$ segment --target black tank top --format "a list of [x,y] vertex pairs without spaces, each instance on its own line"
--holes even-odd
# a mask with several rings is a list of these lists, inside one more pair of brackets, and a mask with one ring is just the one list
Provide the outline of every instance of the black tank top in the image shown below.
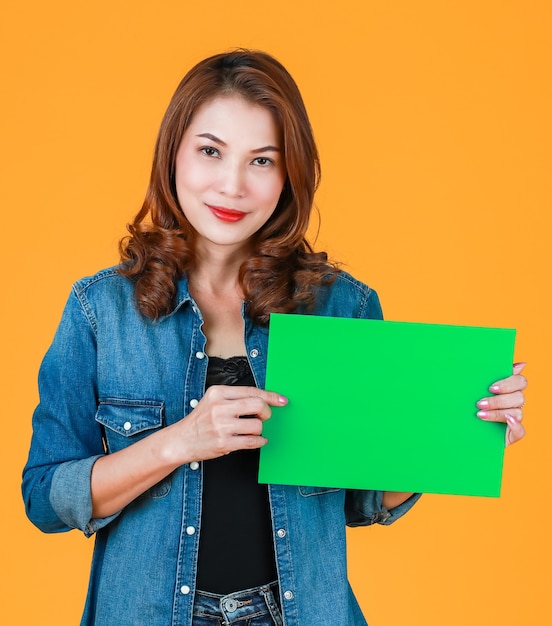
[[[259,449],[253,450],[240,450],[221,457],[203,462],[203,494],[199,549],[197,584],[198,589],[218,594],[226,594],[266,584],[277,579],[272,533],[272,527],[267,486],[258,483]],[[255,386],[255,382],[246,356],[226,358],[209,357],[206,386],[222,384],[226,385]]]

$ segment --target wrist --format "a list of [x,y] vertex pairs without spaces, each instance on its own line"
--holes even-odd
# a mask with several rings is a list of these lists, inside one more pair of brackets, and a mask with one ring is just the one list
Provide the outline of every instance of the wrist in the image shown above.
[[193,458],[193,452],[185,438],[182,438],[181,434],[176,428],[180,424],[174,424],[163,429],[155,435],[156,440],[153,444],[152,452],[161,464],[173,470],[180,466],[198,459]]

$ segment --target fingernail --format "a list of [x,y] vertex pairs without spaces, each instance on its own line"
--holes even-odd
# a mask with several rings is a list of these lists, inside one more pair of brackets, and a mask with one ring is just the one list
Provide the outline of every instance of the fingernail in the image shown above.
[[477,414],[478,417],[482,419],[487,419],[488,415],[488,412],[484,411],[478,411]]
[[479,401],[476,404],[476,406],[482,409],[487,409],[489,406],[489,401],[484,399]]
[[513,426],[517,425],[518,422],[514,416],[510,414],[506,414],[505,416],[508,423]]
[[500,391],[500,387],[498,384],[494,384],[490,386],[490,391],[493,393],[499,393]]
[[513,367],[519,367],[524,366],[522,367],[526,366],[526,362],[518,362],[513,364]]
[[279,403],[283,405],[287,404],[288,403],[288,399],[284,396],[280,395],[278,398]]

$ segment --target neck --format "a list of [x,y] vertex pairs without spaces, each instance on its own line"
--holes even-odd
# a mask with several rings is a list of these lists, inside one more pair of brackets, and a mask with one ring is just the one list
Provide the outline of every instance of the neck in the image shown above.
[[215,248],[203,248],[197,251],[197,261],[194,268],[189,277],[189,281],[193,290],[215,294],[234,293],[241,293],[238,282],[239,270],[246,256],[244,250],[230,250],[226,247],[217,247]]

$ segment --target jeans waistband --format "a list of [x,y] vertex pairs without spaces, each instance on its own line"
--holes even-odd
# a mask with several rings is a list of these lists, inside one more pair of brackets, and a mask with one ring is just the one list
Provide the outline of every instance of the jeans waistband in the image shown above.
[[194,616],[217,617],[224,619],[224,624],[232,624],[244,619],[265,615],[271,615],[277,624],[280,615],[279,602],[278,581],[265,585],[224,595],[196,590],[194,601]]

